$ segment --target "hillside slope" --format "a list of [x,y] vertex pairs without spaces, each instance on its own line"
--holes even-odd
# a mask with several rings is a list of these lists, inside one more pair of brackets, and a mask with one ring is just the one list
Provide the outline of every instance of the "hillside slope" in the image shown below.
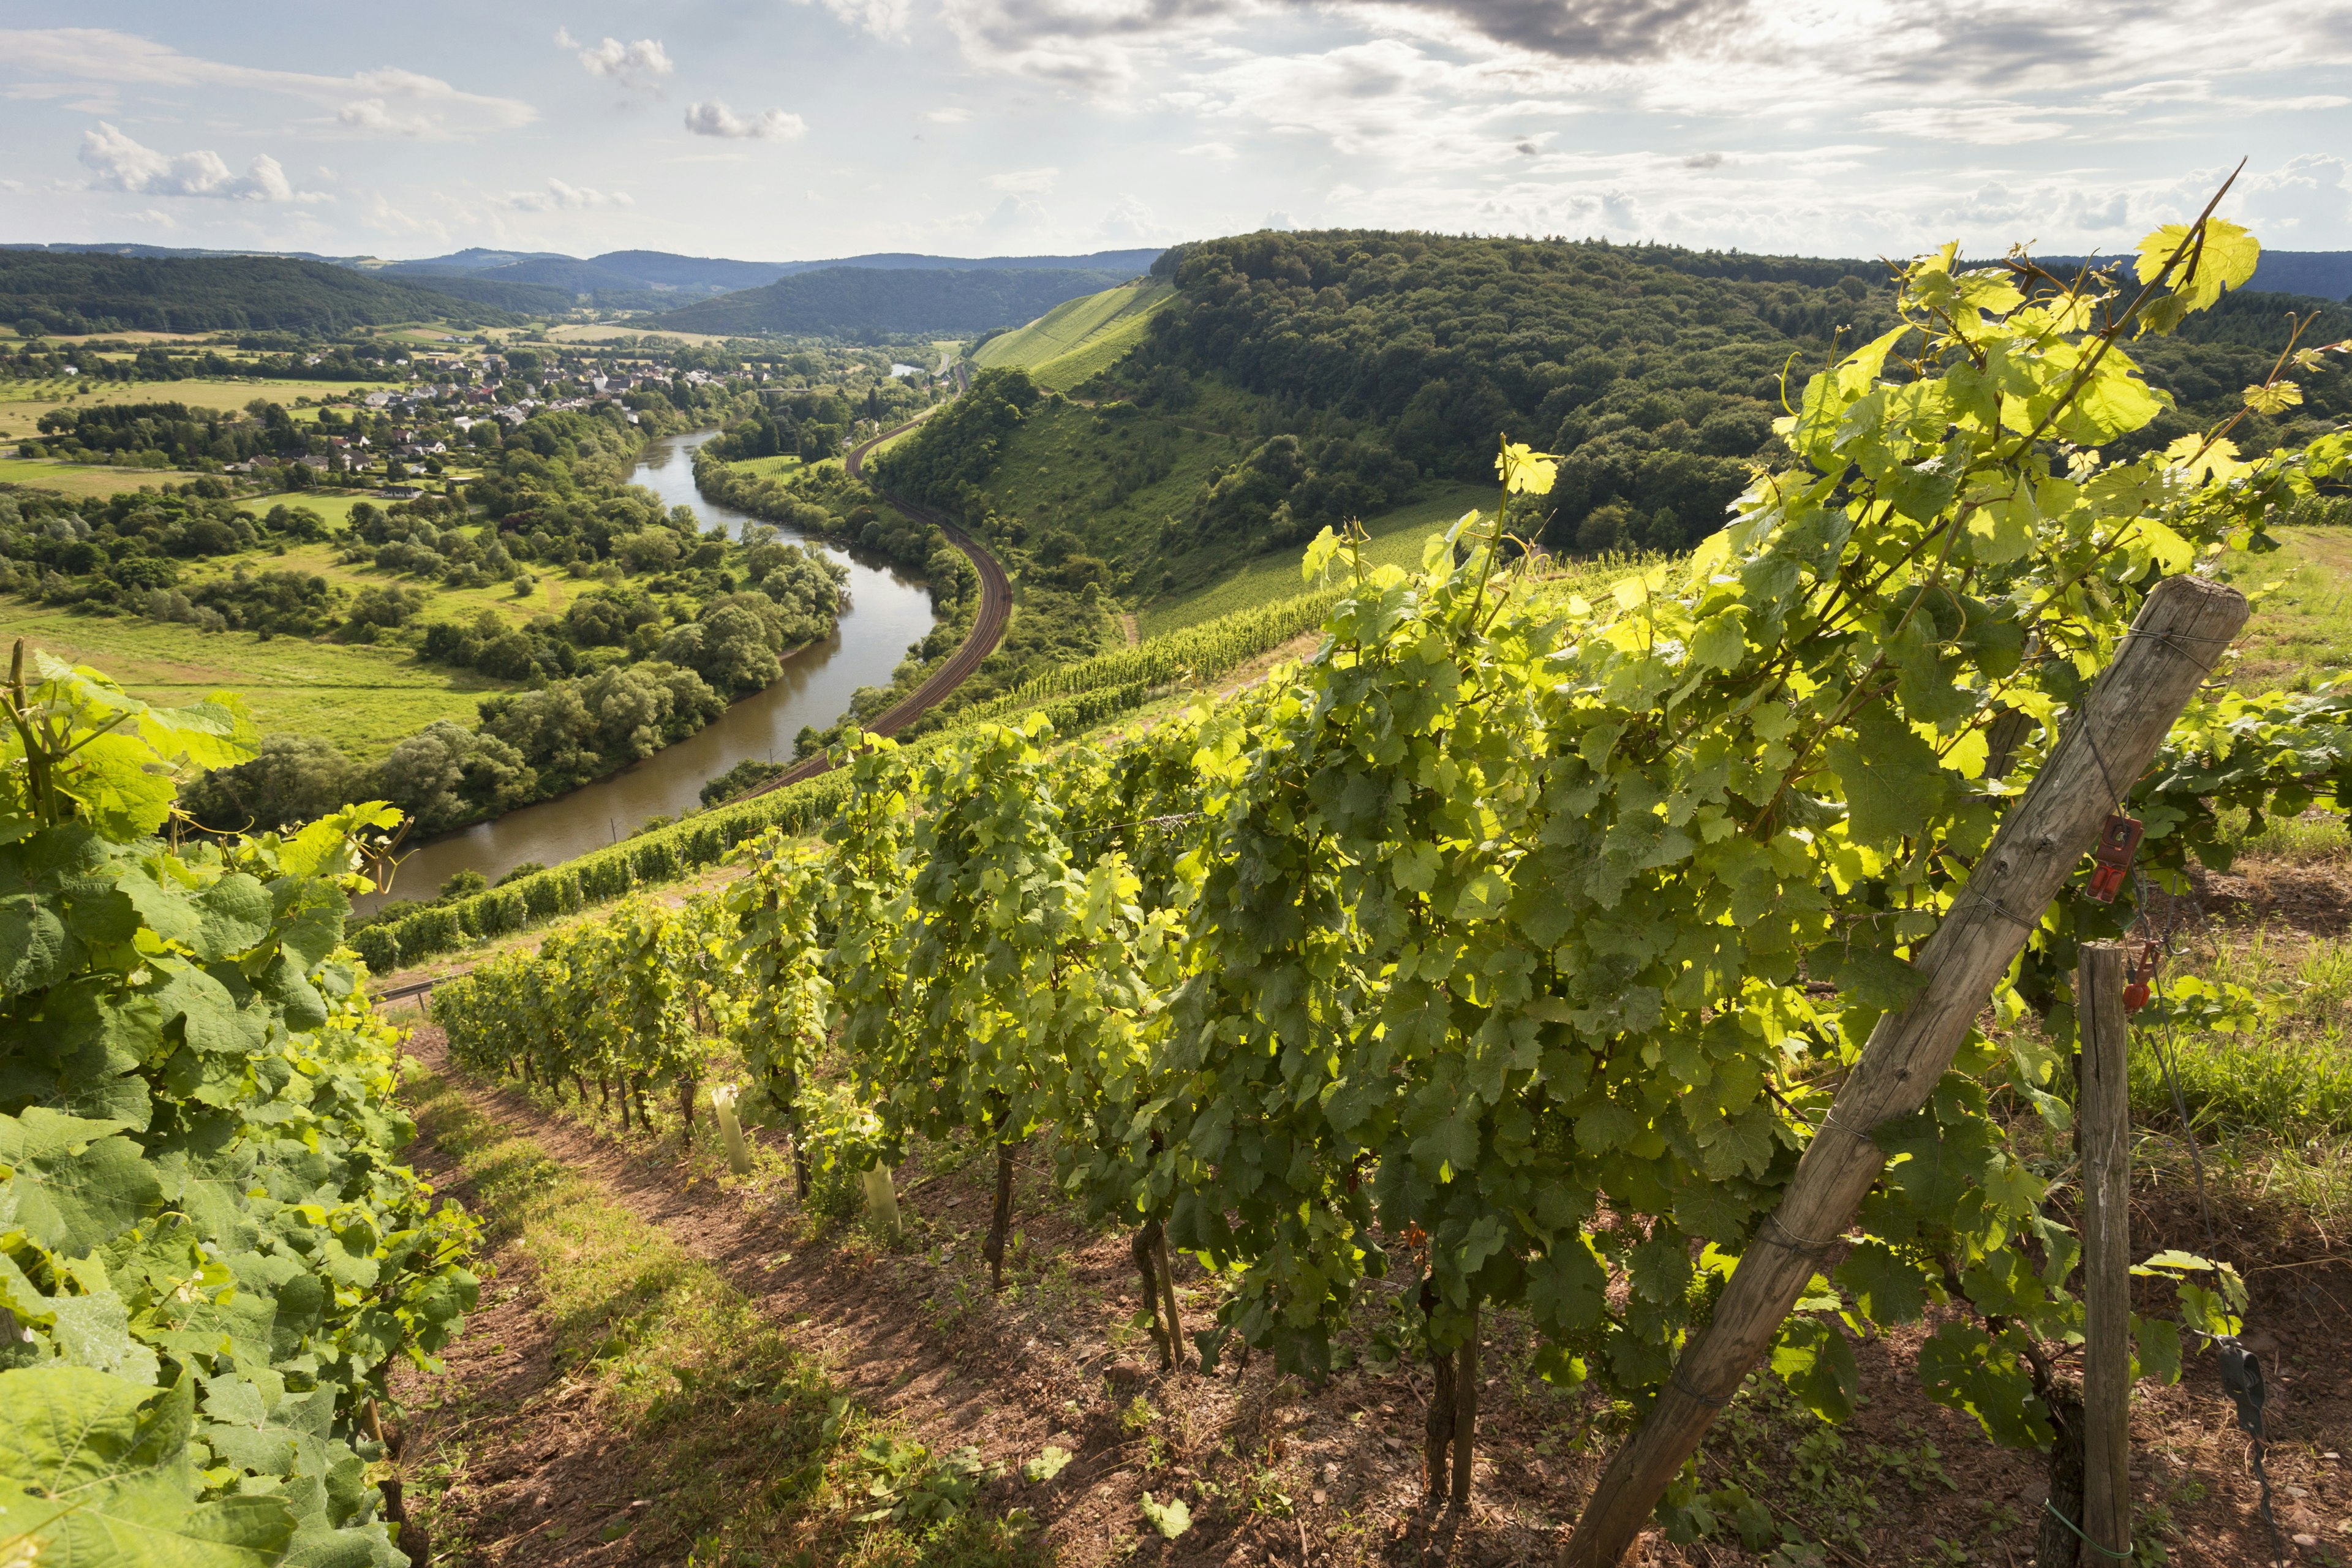
[[[1121,601],[1153,621],[1266,561],[1295,552],[1322,527],[1385,516],[1456,484],[1488,484],[1498,435],[1564,455],[1539,542],[1554,552],[1679,551],[1716,530],[1758,460],[1776,451],[1783,374],[1801,378],[1843,343],[1868,340],[1894,324],[1883,264],[1605,245],[1349,231],[1244,236],[1178,247],[1156,266],[1149,313],[1102,328],[1125,289],[1080,300],[982,346],[972,395],[887,455],[888,482],[995,538],[1018,539],[1043,559],[1095,561]],[[2132,354],[2175,404],[2133,440],[2162,444],[2239,410],[2238,389],[2263,379],[2298,313],[2310,343],[2352,335],[2352,311],[2310,297],[2249,292],[2229,296],[2175,337],[2141,339]],[[2287,413],[2247,416],[2236,435],[2248,447],[2303,441],[2352,410],[2342,378],[2320,378]],[[1119,327],[1135,333],[1087,385],[1091,409],[1054,395],[1075,382],[1055,351],[1063,341],[1106,345]]]
[[1024,326],[987,340],[971,356],[981,368],[1020,368],[1028,371],[1041,386],[1066,392],[1109,366],[1142,341],[1152,314],[1173,298],[1174,289],[1164,281],[1142,280],[1064,302]]
[[718,297],[664,313],[654,323],[662,329],[712,333],[778,332],[830,334],[978,331],[1030,319],[1075,296],[1088,295],[1123,279],[1118,273],[1080,269],[970,269],[831,268],[786,277],[764,287]]
[[458,300],[452,295],[334,265],[276,257],[157,258],[0,248],[0,321],[37,320],[48,331],[198,331],[269,329],[331,332],[360,325],[439,319],[461,312],[475,320],[511,321],[496,308]]

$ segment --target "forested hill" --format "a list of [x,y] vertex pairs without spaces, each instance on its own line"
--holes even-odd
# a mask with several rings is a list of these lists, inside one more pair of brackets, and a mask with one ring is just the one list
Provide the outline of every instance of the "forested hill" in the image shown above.
[[[1374,468],[1364,448],[1379,447],[1425,475],[1485,478],[1498,431],[1565,454],[1545,542],[1556,548],[1684,547],[1717,527],[1780,411],[1783,370],[1793,386],[1822,363],[1834,339],[1851,346],[1895,325],[1886,265],[1875,262],[1689,252],[1663,247],[1350,231],[1255,234],[1178,247],[1154,267],[1180,290],[1111,382],[1144,406],[1179,407],[1208,379],[1268,398],[1300,446],[1260,452],[1222,480],[1193,512],[1196,529],[1262,529],[1285,501],[1289,514],[1271,531],[1300,538],[1334,518],[1317,492],[1344,498],[1347,487],[1316,482],[1321,467]],[[2286,310],[2322,310],[2343,336],[2342,308],[2288,296],[2242,295],[2200,320],[2193,332],[2137,343],[2133,355],[2184,404],[2137,437],[2161,445],[2234,405],[2238,388],[2261,381],[2284,338]],[[2317,392],[2294,420],[2319,428],[2349,410],[2319,405],[2342,392]],[[2241,432],[2246,445],[2305,437],[2268,428]]]
[[[1783,395],[1839,353],[1895,325],[1885,263],[1402,233],[1258,233],[1180,247],[1154,267],[1156,279],[1177,285],[1108,370],[1055,397],[1018,369],[983,369],[967,395],[874,464],[884,482],[1076,580],[1083,574],[1144,610],[1296,552],[1322,527],[1474,503],[1490,482],[1498,434],[1563,455],[1540,541],[1559,552],[1683,549],[1718,528],[1757,461],[1774,453]],[[2291,329],[2289,311],[2309,318],[2306,344],[2352,337],[2352,310],[2294,295],[2228,295],[2176,336],[2137,340],[2127,352],[2179,404],[2132,439],[2165,443],[2240,410],[2242,388],[2263,382]],[[2305,404],[2275,417],[2250,414],[2235,435],[2246,447],[2302,441],[2350,411],[2341,378],[2313,378]]]
[[334,332],[357,325],[446,318],[461,312],[472,321],[500,324],[511,320],[493,306],[462,301],[449,294],[384,280],[343,267],[288,258],[247,257],[164,258],[0,248],[0,322],[33,321],[49,331],[215,331],[256,329]]
[[1122,273],[1075,268],[902,268],[843,267],[794,274],[761,288],[720,296],[664,314],[655,323],[662,329],[730,334],[769,332],[836,334],[980,331],[1022,323],[1066,300],[1126,281]]

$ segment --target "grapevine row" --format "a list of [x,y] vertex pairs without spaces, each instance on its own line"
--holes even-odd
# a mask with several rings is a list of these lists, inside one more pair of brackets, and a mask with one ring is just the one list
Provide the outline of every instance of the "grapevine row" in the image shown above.
[[381,804],[343,810],[289,835],[174,847],[161,838],[177,764],[224,765],[253,755],[251,726],[229,699],[167,710],[139,703],[101,675],[40,658],[29,671],[21,642],[0,713],[0,878],[8,889],[0,921],[0,1561],[110,1563],[327,1563],[394,1568],[428,1553],[382,1474],[389,1373],[404,1360],[429,1370],[475,1300],[474,1226],[395,1157],[415,1130],[395,1102],[397,1035],[373,1013],[341,934],[362,856],[399,817]]
[[[1050,1124],[1059,1184],[1098,1223],[1129,1229],[1169,1364],[1186,1361],[1166,1263],[1189,1253],[1221,1287],[1216,1327],[1194,1337],[1204,1368],[1238,1342],[1317,1373],[1371,1279],[1398,1274],[1441,1381],[1429,1457],[1432,1491],[1467,1501],[1481,1315],[1520,1310],[1544,1337],[1539,1370],[1640,1404],[1656,1394],[1776,1205],[1871,1027],[1919,987],[1913,964],[2155,583],[2263,542],[2267,517],[2352,470],[2352,437],[2248,459],[2218,430],[2135,458],[2103,458],[2162,409],[2123,347],[2131,332],[2166,329],[2252,274],[2252,238],[2219,221],[2150,237],[2139,297],[1931,256],[1903,277],[1904,326],[1811,377],[1781,429],[1790,452],[1690,561],[1633,572],[1591,597],[1505,559],[1552,479],[1545,456],[1506,446],[1497,512],[1461,523],[1419,574],[1370,566],[1327,531],[1307,565],[1339,574],[1315,656],[1260,687],[1098,750],[1034,714],[904,749],[877,739],[841,752],[839,806],[814,846],[775,829],[740,850],[748,874],[679,912],[637,905],[442,989],[434,1005],[465,1060],[666,1089],[748,1068],[747,1114],[822,1157],[887,1167],[922,1139],[966,1137],[1011,1153]],[[1853,1407],[1856,1334],[1943,1310],[1919,1356],[1922,1386],[2005,1445],[2049,1445],[2055,1353],[2081,1331],[2073,1233],[2047,1206],[2052,1171],[1990,1106],[2005,1093],[2062,1134],[2075,946],[2127,930],[2140,889],[2102,903],[2079,881],[2045,911],[1993,1009],[2041,1027],[1974,1035],[1926,1110],[1872,1133],[1894,1159],[1774,1349],[1772,1368],[1826,1420]],[[2167,889],[2217,842],[2219,811],[2352,804],[2352,696],[2331,689],[2299,696],[2200,698],[2146,776],[2112,783],[2148,831],[2141,868]],[[2142,1372],[2177,1376],[2185,1347],[2233,1328],[2234,1276],[2169,1254],[2180,1315],[2133,1322]],[[1682,1531],[1745,1500],[1684,1483],[1664,1506]],[[1139,649],[1101,674],[1150,683],[1165,669]],[[1000,1258],[1013,1188],[1001,1174],[989,1247]]]

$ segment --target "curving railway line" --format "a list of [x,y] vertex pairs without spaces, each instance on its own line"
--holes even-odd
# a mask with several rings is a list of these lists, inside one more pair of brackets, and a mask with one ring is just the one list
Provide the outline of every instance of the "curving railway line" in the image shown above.
[[[1002,563],[977,541],[935,511],[874,486],[875,492],[905,516],[938,527],[949,542],[970,559],[980,575],[982,597],[972,627],[963,643],[913,691],[865,726],[875,733],[892,735],[941,700],[972,675],[1001,641],[1010,616],[1010,584]],[[815,776],[830,765],[822,755],[803,761],[769,783],[734,798],[744,799]],[[863,479],[863,459],[873,447],[920,422],[920,416],[851,448],[844,462],[850,479]]]

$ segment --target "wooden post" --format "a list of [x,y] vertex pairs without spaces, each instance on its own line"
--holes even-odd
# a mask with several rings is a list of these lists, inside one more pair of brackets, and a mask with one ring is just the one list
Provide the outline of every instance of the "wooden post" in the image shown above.
[[2095,1544],[2119,1555],[2129,1549],[2133,1513],[2129,1486],[2130,1294],[2128,1090],[2128,1018],[2123,1003],[2127,955],[2122,943],[2099,942],[2080,948],[2075,1002],[2080,1056],[2077,1068],[2086,1313],[2084,1382],[2084,1532]]
[[1650,1519],[1660,1497],[1759,1360],[1880,1173],[1885,1157],[1871,1136],[1880,1123],[1909,1115],[1925,1103],[2043,910],[2078,867],[2116,798],[2145,772],[2180,711],[2249,614],[2245,597],[2228,586],[2189,575],[2167,579],[2151,591],[2111,665],[2091,688],[2024,797],[2009,813],[1951,910],[1913,959],[1926,984],[1908,1006],[1882,1017],[1772,1214],[1744,1252],[1707,1327],[1691,1339],[1640,1431],[1613,1456],[1559,1559],[1563,1568],[1606,1568],[1619,1561]]
[[1455,1405],[1453,1426],[1453,1468],[1451,1479],[1451,1506],[1454,1512],[1466,1515],[1472,1501],[1475,1475],[1474,1466],[1479,1382],[1479,1348],[1480,1317],[1474,1299],[1465,1336],[1458,1353],[1458,1368],[1455,1380]]

